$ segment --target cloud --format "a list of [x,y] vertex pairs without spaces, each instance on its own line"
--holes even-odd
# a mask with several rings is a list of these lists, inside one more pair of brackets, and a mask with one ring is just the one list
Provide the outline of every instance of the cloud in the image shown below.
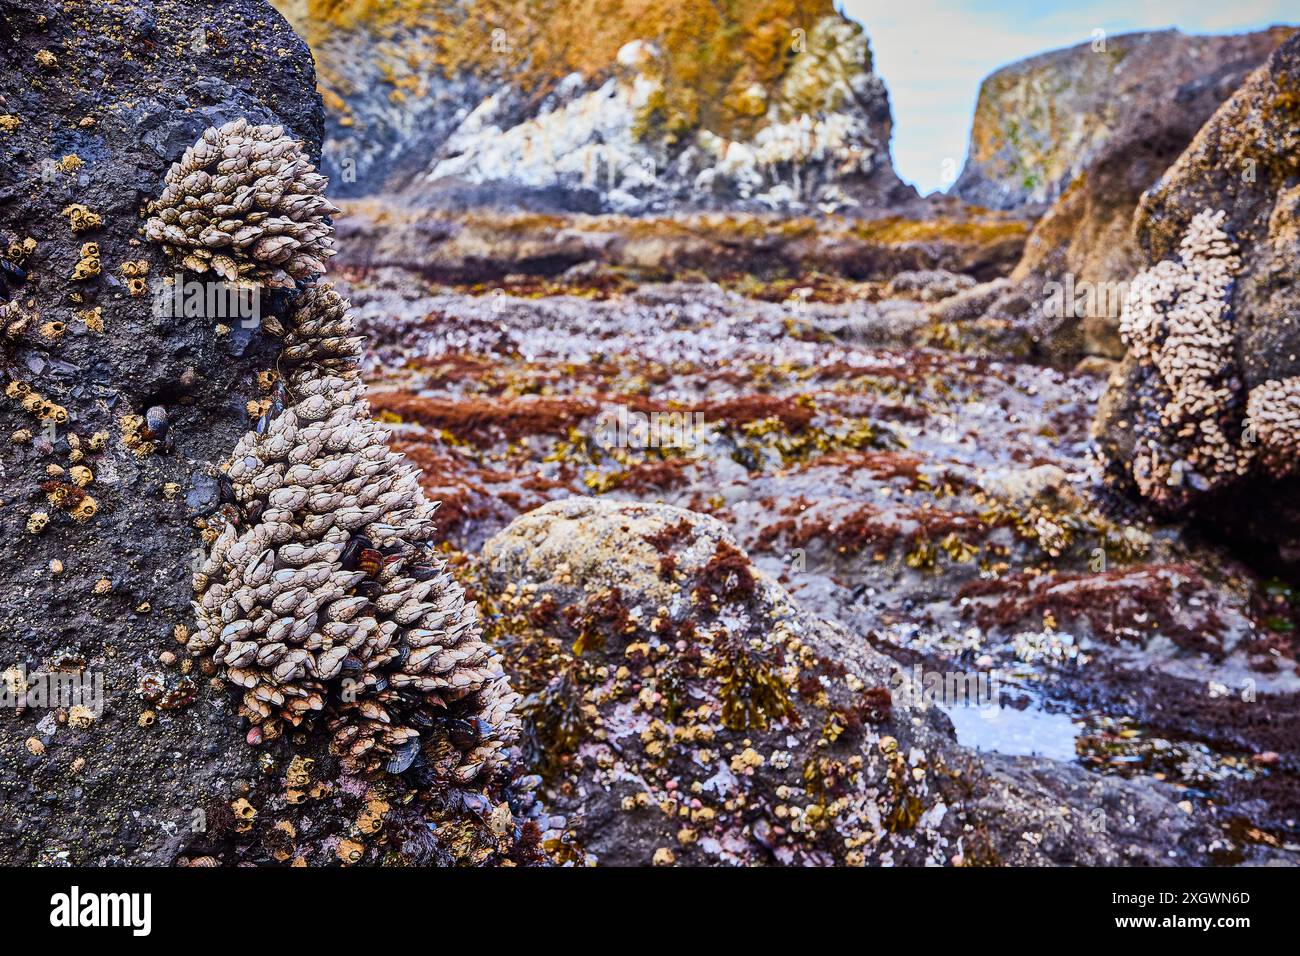
[[870,40],[876,69],[889,87],[894,121],[893,155],[899,174],[924,192],[947,187],[944,176],[963,164],[979,85],[988,74],[1011,62],[1049,50],[1091,41],[1093,29],[1102,28],[1109,34],[1174,27],[1189,33],[1240,32],[1296,20],[1295,10],[1281,0],[1245,0],[1221,5],[1195,0],[1106,0],[1045,10],[1038,0],[842,0],[842,12],[863,24]]

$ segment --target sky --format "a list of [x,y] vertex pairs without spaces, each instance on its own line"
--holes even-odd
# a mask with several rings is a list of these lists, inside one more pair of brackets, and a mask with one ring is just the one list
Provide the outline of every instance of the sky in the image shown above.
[[1107,35],[1175,27],[1186,33],[1238,33],[1283,23],[1300,23],[1300,6],[1293,0],[1105,0],[1053,3],[1035,0],[837,0],[843,13],[863,24],[871,45],[876,70],[889,88],[894,124],[892,148],[896,171],[923,194],[949,186],[964,163],[973,112],[980,83],[989,74],[1005,64],[1046,51],[1092,41],[1094,29],[1106,30]]

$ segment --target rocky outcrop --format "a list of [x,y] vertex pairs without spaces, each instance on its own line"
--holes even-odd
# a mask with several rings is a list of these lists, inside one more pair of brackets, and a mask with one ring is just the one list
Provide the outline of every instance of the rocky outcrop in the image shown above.
[[[360,388],[291,373],[296,359],[338,372],[337,356],[360,347],[353,337],[318,339],[288,318],[305,293],[290,278],[318,273],[333,233],[310,161],[318,154],[323,117],[308,51],[277,12],[253,0],[222,4],[163,0],[118,6],[0,5],[4,73],[0,86],[0,187],[5,449],[0,484],[9,557],[0,568],[0,691],[6,699],[0,767],[13,785],[0,810],[0,855],[9,864],[311,863],[533,861],[543,834],[519,801],[487,786],[452,792],[427,774],[471,778],[468,766],[493,762],[482,750],[459,767],[442,752],[411,761],[407,740],[382,742],[411,768],[403,784],[423,795],[398,804],[386,779],[349,774],[329,730],[344,734],[353,764],[365,764],[358,742],[394,729],[359,726],[395,708],[416,719],[391,663],[412,672],[416,663],[384,641],[399,636],[386,620],[356,669],[326,642],[319,658],[269,642],[256,648],[258,664],[279,671],[253,689],[242,714],[263,717],[281,703],[296,731],[274,740],[261,724],[250,732],[207,651],[216,642],[191,611],[193,571],[226,585],[240,546],[253,559],[262,533],[279,534],[304,488],[270,499],[274,463],[236,491],[221,467],[246,431],[243,448],[262,452],[291,441],[288,420],[301,412],[304,426],[291,453],[340,481],[347,477],[317,454],[352,436],[384,467],[397,467],[356,400]],[[300,621],[316,624],[305,588],[270,595],[290,579],[319,580],[320,564],[288,569],[261,555],[246,567],[258,587],[210,610],[203,623],[222,626],[222,653],[249,654],[230,640],[269,622],[237,619],[240,609],[292,603]],[[337,664],[363,682],[352,716],[330,727],[300,719],[322,701],[291,694],[309,667],[323,681]],[[408,510],[391,495],[375,505],[401,526],[402,548],[353,556],[363,568],[386,563],[384,588],[421,589],[392,577],[433,505]],[[311,526],[373,518],[325,495]],[[448,613],[463,619],[459,588],[440,575],[433,582]],[[342,409],[312,430],[326,400],[307,392],[329,386]],[[458,754],[477,749],[481,726],[456,727]],[[246,282],[230,288],[195,278],[208,268]],[[328,619],[355,618],[364,601],[349,596]],[[221,527],[234,527],[221,558],[206,553]],[[428,578],[439,569],[408,560],[403,567]],[[399,620],[428,609],[418,605],[390,611]]]
[[968,209],[955,209],[952,217],[785,217],[738,212],[688,213],[659,217],[545,215],[475,211],[456,214],[410,207],[385,199],[346,201],[347,213],[340,226],[343,249],[337,264],[352,271],[394,266],[438,283],[485,283],[512,275],[557,276],[575,268],[615,270],[648,279],[664,279],[687,274],[721,278],[745,275],[792,278],[817,273],[857,280],[886,281],[899,272],[941,269],[987,279],[1005,274],[1018,259],[1027,230],[1024,220],[1001,214],[968,215]]
[[283,0],[280,4],[313,48],[329,115],[324,165],[340,196],[397,191],[442,205],[503,205],[624,212],[739,204],[762,208],[808,205],[837,209],[894,204],[916,198],[896,177],[888,155],[891,120],[886,90],[874,72],[867,37],[826,0],[800,0],[796,4],[674,4],[651,10],[630,1],[603,5],[596,26],[587,5],[566,1],[541,9],[512,0],[376,4],[339,0]]
[[1141,131],[1160,139],[1162,127],[1182,125],[1178,118],[1161,119],[1155,129],[1145,125],[1156,114],[1185,112],[1190,122],[1202,113],[1206,97],[1222,97],[1231,90],[1232,79],[1260,63],[1287,36],[1287,29],[1233,36],[1186,36],[1175,30],[1095,38],[1088,43],[1022,60],[991,74],[980,87],[967,161],[953,191],[967,201],[996,208],[1052,202],[1118,138]]
[[1136,486],[1142,495],[1165,509],[1213,515],[1215,526],[1246,543],[1261,560],[1293,563],[1300,554],[1300,514],[1295,510],[1294,463],[1282,468],[1279,450],[1294,447],[1293,383],[1300,368],[1300,298],[1289,278],[1300,255],[1300,84],[1300,36],[1287,41],[1219,110],[1165,175],[1143,198],[1134,220],[1137,241],[1149,265],[1130,290],[1123,317],[1128,352],[1100,408],[1097,428],[1115,480]]
[[[985,80],[976,113],[968,164],[954,191],[965,199],[998,207],[1051,202],[1027,238],[1022,258],[1008,277],[1013,288],[990,286],[978,294],[989,305],[977,325],[964,329],[966,338],[1014,344],[1026,355],[1066,365],[1088,354],[1117,360],[1124,354],[1118,323],[1128,282],[1141,268],[1142,258],[1132,231],[1132,216],[1143,193],[1174,162],[1214,111],[1291,32],[1287,27],[1236,37],[1186,37],[1174,32],[1109,37],[1104,52],[1088,44],[1014,64]],[[962,321],[948,311],[935,313],[938,322]]]
[[949,722],[897,665],[858,637],[801,609],[783,588],[753,565],[718,519],[673,506],[574,498],[551,503],[520,517],[483,547],[483,562],[493,630],[515,682],[528,696],[523,712],[530,759],[574,827],[574,850],[603,864],[889,864],[1021,865],[1143,863],[1157,865],[1193,858],[1215,839],[1159,786],[1142,787],[1046,760],[975,754],[956,745]]

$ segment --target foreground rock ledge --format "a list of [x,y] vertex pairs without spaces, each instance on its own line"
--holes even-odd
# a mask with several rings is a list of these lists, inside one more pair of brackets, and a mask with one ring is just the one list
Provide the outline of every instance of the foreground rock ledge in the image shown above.
[[569,816],[580,849],[605,865],[688,864],[1153,864],[1198,862],[1215,841],[1210,831],[1175,806],[1172,788],[1137,785],[1046,760],[979,755],[958,746],[942,712],[910,705],[895,691],[897,665],[857,636],[801,610],[781,587],[754,567],[719,520],[673,506],[575,498],[554,502],[518,518],[483,549],[485,612],[517,689],[526,695],[525,735],[552,805]]

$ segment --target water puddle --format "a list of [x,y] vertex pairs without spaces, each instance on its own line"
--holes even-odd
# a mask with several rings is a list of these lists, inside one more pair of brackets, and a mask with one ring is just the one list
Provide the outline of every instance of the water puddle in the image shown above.
[[943,708],[953,723],[959,744],[979,751],[1015,755],[1039,756],[1062,761],[1076,760],[1076,739],[1081,731],[1081,723],[1063,713],[1051,713],[1034,706],[1018,709],[1008,706],[983,706],[960,705]]

